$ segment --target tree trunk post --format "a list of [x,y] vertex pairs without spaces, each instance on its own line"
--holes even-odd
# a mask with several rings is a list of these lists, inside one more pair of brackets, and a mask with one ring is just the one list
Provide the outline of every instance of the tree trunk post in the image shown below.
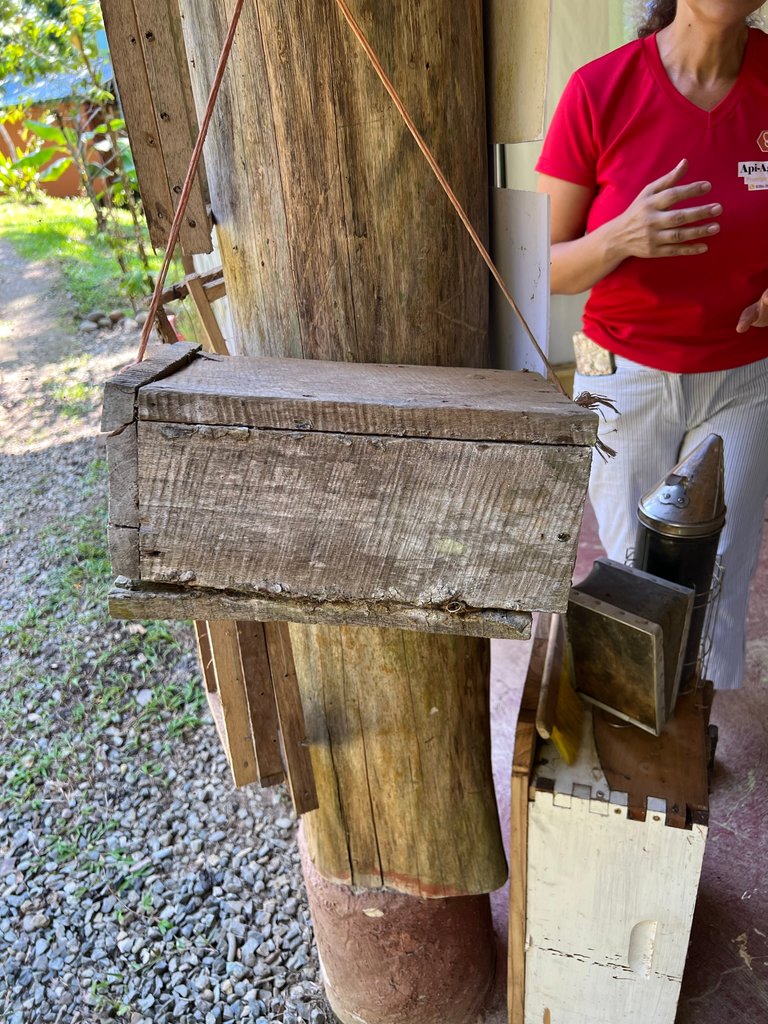
[[[474,366],[488,365],[488,280],[482,262],[332,0],[253,0],[245,7],[205,151],[210,194],[239,353],[355,361]],[[461,1024],[482,1005],[493,979],[494,947],[487,893],[503,884],[506,872],[490,765],[488,640],[352,627],[290,626],[290,633],[303,701],[320,806],[302,819],[305,872],[328,995],[340,1019],[371,1024]],[[487,236],[487,177],[481,0],[398,0],[386,5],[357,0],[352,8],[476,227]],[[197,110],[205,103],[233,0],[180,0]],[[358,968],[343,968],[352,948]]]

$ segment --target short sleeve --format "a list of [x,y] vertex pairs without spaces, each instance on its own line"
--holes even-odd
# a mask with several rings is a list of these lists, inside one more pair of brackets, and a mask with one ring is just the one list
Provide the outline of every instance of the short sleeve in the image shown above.
[[596,187],[596,176],[597,148],[593,112],[582,78],[577,71],[570,79],[563,93],[545,138],[541,154],[536,166],[536,171],[556,178],[592,188]]

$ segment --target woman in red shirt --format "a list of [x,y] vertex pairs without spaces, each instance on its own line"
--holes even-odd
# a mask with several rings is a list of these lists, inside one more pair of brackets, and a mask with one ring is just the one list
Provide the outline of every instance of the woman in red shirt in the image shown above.
[[724,437],[728,516],[720,545],[725,574],[708,673],[719,689],[739,687],[744,668],[744,636],[749,583],[757,562],[768,481],[768,330],[768,248],[768,36],[747,22],[762,4],[746,0],[657,0],[651,7],[638,39],[577,71],[566,87],[537,164],[541,189],[551,196],[551,285],[553,293],[591,292],[584,312],[584,331],[593,343],[610,353],[615,372],[600,378],[577,376],[575,388],[609,395],[621,412],[607,418],[600,432],[618,456],[607,465],[596,459],[589,489],[608,556],[622,560],[635,538],[637,500],[670,468],[712,432]]

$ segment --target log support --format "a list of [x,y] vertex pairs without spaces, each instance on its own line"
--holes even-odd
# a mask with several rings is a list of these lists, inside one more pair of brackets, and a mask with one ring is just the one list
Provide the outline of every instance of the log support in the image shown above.
[[[234,323],[233,351],[241,354],[480,367],[487,365],[488,274],[331,0],[311,4],[254,0],[244,11],[206,152],[211,202]],[[341,1020],[465,1024],[487,995],[493,971],[493,937],[486,893],[504,882],[505,868],[488,755],[488,640],[362,628],[290,626],[320,806],[306,820],[306,867],[319,948],[331,1000]],[[352,5],[479,232],[488,234],[482,4],[432,0],[379,5],[360,0]],[[232,5],[226,0],[181,0],[182,18],[198,113],[205,101]],[[370,890],[347,904],[364,912],[349,915],[339,881]],[[356,970],[338,968],[353,943]],[[437,1018],[426,1015],[438,992],[444,995]]]

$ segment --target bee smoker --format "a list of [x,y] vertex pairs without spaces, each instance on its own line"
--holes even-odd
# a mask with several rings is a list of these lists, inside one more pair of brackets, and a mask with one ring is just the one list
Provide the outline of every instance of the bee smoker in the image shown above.
[[711,434],[656,485],[641,498],[637,510],[638,526],[633,563],[634,567],[666,580],[691,588],[695,591],[694,605],[683,665],[681,684],[693,682],[697,673],[700,645],[711,593],[719,539],[725,520],[723,442],[720,436]]

